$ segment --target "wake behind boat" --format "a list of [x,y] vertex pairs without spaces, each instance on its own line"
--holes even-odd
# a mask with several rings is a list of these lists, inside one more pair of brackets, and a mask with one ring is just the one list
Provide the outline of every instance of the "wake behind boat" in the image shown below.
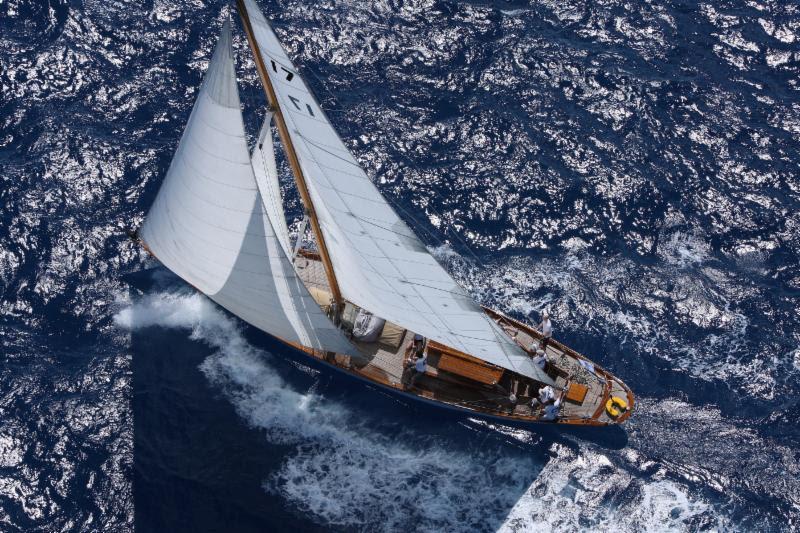
[[[345,146],[253,0],[237,0],[238,9],[270,107],[253,151],[247,145],[234,67],[230,23],[226,21],[185,130],[166,177],[138,235],[145,248],[171,270],[241,319],[322,362],[397,392],[475,414],[524,421],[551,421],[562,424],[605,425],[622,422],[630,416],[634,401],[632,392],[622,381],[574,351],[529,326],[493,310],[482,308],[453,280],[404,221],[393,210]],[[296,242],[291,243],[278,182],[272,133],[274,122],[306,211]],[[314,246],[303,248],[306,226],[310,227]]]

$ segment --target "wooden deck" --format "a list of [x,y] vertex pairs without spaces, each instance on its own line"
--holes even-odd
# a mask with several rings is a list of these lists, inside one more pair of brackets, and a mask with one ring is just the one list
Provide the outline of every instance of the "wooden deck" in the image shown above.
[[411,343],[413,336],[406,331],[402,342],[398,350],[379,343],[365,343],[353,341],[354,345],[359,349],[361,358],[354,358],[354,365],[364,373],[380,375],[393,386],[401,386],[404,369],[403,362],[403,355]]
[[[382,385],[480,414],[485,414],[526,421],[538,421],[542,413],[540,408],[532,408],[529,401],[536,396],[542,384],[433,341],[427,341],[428,369],[425,375],[417,378],[413,387],[409,387],[406,354],[412,342],[414,332],[403,331],[399,343],[391,345],[380,341],[367,343],[352,339],[352,323],[358,308],[347,301],[342,316],[342,328],[357,349],[355,354],[330,356],[304,347],[299,347],[311,355]],[[546,349],[548,363],[545,370],[554,381],[563,398],[557,422],[568,424],[601,425],[620,423],[630,416],[634,400],[631,391],[617,378],[555,340],[551,340]],[[322,308],[329,306],[331,298],[322,264],[313,254],[306,252],[294,263],[299,275]],[[525,350],[535,351],[542,334],[528,326],[487,308],[487,314]],[[626,400],[631,409],[615,419],[606,412],[605,403],[613,395]],[[509,399],[511,391],[516,395],[517,403],[513,405]],[[387,327],[397,330],[397,326],[387,323]]]

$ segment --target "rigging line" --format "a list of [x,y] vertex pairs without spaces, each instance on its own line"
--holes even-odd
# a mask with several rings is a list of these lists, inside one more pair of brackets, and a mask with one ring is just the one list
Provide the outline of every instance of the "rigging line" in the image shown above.
[[[354,166],[363,172],[363,170],[360,165],[355,159],[355,158],[351,161],[331,151],[324,145],[311,139],[296,129],[295,130],[296,134],[309,144],[317,148],[322,151],[327,153],[335,158],[339,159],[349,165]],[[352,158],[352,154],[349,151],[342,141],[342,143],[347,152]],[[327,125],[331,125],[330,121]]]
[[372,221],[365,217],[360,216],[354,213],[353,214],[354,218],[356,218],[366,223],[383,230],[397,235],[408,239],[412,239],[415,237],[404,233],[396,231],[377,223]]
[[422,287],[450,294],[461,298],[465,298],[469,300],[475,302],[466,294],[446,289],[409,280],[409,277],[404,279],[400,280],[402,284],[403,283],[410,285]]
[[[317,75],[312,67],[306,67],[302,70],[308,71],[317,81],[320,86],[326,91],[333,101],[333,102],[337,104],[335,96],[332,92]],[[338,109],[323,109],[326,113],[330,111],[338,112],[342,113],[348,111],[339,107]],[[299,70],[297,66],[295,64],[295,68]]]
[[[333,103],[337,105],[336,109],[331,109],[331,111],[339,113],[347,113],[351,109],[339,107],[336,96],[328,87],[316,73],[314,67],[306,66],[299,68],[295,64],[295,68],[298,72],[298,74],[302,74],[302,72],[308,71],[317,81],[322,88],[326,91]],[[366,93],[373,93],[380,92],[376,89],[372,89],[366,88]],[[326,113],[330,110],[327,109],[323,109]],[[307,87],[310,94],[311,92],[310,88]],[[362,84],[361,88],[365,88]],[[319,106],[319,101],[316,102]]]
[[391,204],[394,208],[398,210],[413,221],[415,225],[414,227],[419,228],[423,232],[432,238],[440,246],[446,243],[425,227],[422,222],[418,220],[398,203],[393,199],[389,197],[382,194],[381,196]]

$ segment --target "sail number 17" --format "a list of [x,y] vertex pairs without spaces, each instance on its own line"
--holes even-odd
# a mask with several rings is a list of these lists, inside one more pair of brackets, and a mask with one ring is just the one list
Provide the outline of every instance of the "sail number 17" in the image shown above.
[[[291,82],[295,75],[293,72],[280,65],[280,70],[286,74],[285,81]],[[301,103],[302,103],[299,99],[291,95],[286,95],[290,100],[297,110],[302,111]],[[310,116],[315,117],[315,114],[310,104],[304,103],[307,111]],[[278,66],[274,60],[270,60],[272,68],[275,73],[280,73]]]

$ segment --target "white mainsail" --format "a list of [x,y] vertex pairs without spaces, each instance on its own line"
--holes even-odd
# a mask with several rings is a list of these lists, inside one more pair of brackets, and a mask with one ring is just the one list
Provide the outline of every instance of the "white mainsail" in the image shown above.
[[345,146],[288,56],[254,0],[244,0],[255,38],[307,183],[341,290],[345,298],[385,319],[449,346],[546,383],[553,383],[547,375],[531,363],[530,359],[483,311],[434,259],[416,236],[392,209]]
[[296,274],[272,226],[256,182],[248,150],[235,75],[229,22],[226,22],[180,143],[157,197],[140,231],[140,236],[151,252],[168,268],[209,296],[213,300],[247,322],[279,338],[321,350],[349,353],[356,351],[340,331],[329,321]]
[[253,150],[251,160],[257,184],[272,226],[275,230],[279,241],[287,256],[291,257],[292,248],[290,242],[278,177],[274,149],[274,145],[271,127],[274,112],[267,111],[256,145]]

